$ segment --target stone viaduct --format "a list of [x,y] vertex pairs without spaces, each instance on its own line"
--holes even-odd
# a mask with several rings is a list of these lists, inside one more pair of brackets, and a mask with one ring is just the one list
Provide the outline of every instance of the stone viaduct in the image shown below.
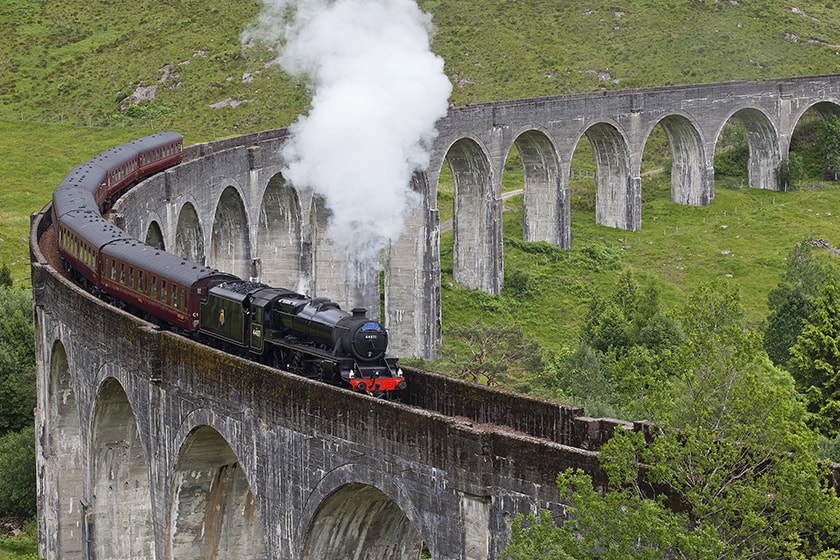
[[[439,124],[428,170],[414,175],[413,189],[422,195],[422,202],[409,217],[405,231],[383,254],[385,317],[395,354],[433,357],[440,337],[440,230],[437,188],[442,167],[448,162],[455,188],[453,228],[453,275],[458,284],[496,294],[503,288],[502,206],[501,187],[506,158],[515,145],[521,157],[524,172],[523,227],[525,241],[544,241],[566,248],[571,246],[569,183],[572,155],[585,137],[593,148],[596,162],[596,224],[630,230],[641,229],[641,164],[646,143],[654,128],[660,125],[668,138],[672,156],[672,201],[683,204],[706,205],[713,201],[714,149],[724,125],[733,118],[743,123],[749,147],[749,184],[755,188],[776,189],[775,168],[786,157],[794,128],[808,109],[820,115],[840,114],[840,75],[669,87],[489,103],[452,110]],[[283,180],[281,150],[287,131],[278,130],[190,147],[186,163],[150,181],[144,188],[128,194],[116,208],[129,233],[182,255],[246,277],[318,295],[326,295],[346,307],[365,306],[372,316],[380,316],[379,278],[370,279],[362,289],[347,282],[346,257],[335,250],[329,238],[330,209],[311,189],[289,185]]]
[[[325,386],[226,355],[161,330],[81,292],[50,264],[39,243],[51,224],[48,211],[33,215],[31,244],[38,386],[36,419],[41,555],[68,559],[157,558],[163,559],[274,558],[294,560],[418,558],[423,545],[435,560],[496,558],[507,540],[513,515],[545,509],[564,511],[553,480],[560,469],[577,465],[598,477],[597,449],[619,424],[585,417],[579,408],[516,396],[405,368],[410,388],[403,403],[390,403]],[[391,331],[394,355],[433,356],[440,333],[439,215],[435,197],[441,168],[448,161],[455,185],[454,274],[459,283],[493,293],[502,289],[501,182],[506,156],[515,145],[523,160],[525,238],[570,247],[568,181],[572,152],[585,135],[596,154],[597,223],[632,230],[641,228],[641,160],[647,138],[658,124],[666,131],[673,156],[672,200],[698,206],[713,201],[713,150],[723,125],[733,117],[744,123],[750,148],[750,184],[775,189],[773,169],[786,156],[793,128],[808,108],[827,115],[840,109],[840,75],[759,82],[672,87],[493,103],[453,110],[441,121],[429,168],[413,177],[413,188],[423,196],[403,235],[384,251],[384,321]],[[188,147],[184,163],[139,185],[116,206],[113,218],[132,234],[186,257],[272,284],[294,287],[379,313],[379,290],[348,285],[340,256],[329,243],[329,209],[313,192],[284,183],[279,154],[287,132],[279,130]]]

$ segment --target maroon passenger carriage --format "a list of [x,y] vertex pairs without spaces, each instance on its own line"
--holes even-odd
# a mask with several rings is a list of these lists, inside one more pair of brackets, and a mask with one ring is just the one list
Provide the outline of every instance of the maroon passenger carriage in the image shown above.
[[194,263],[137,240],[101,216],[119,196],[144,177],[182,162],[183,138],[174,132],[163,132],[116,146],[75,167],[53,192],[52,216],[57,232],[58,251],[68,272],[92,293],[164,326],[264,363],[364,393],[394,399],[407,386],[395,358],[385,356],[388,334],[379,323],[367,319],[362,309],[349,314],[325,298],[312,298],[283,289],[245,283],[238,277]]
[[114,147],[75,167],[56,188],[53,195],[53,223],[58,225],[58,250],[69,271],[91,291],[118,301],[160,323],[191,331],[198,327],[199,302],[209,285],[238,278],[193,263],[140,242],[101,216],[101,212],[111,206],[116,199],[139,180],[153,173],[180,163],[183,156],[181,135],[170,132],[162,132]]

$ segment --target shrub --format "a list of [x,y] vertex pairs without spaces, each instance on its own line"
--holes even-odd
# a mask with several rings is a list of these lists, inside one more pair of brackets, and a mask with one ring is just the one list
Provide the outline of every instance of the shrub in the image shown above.
[[0,515],[6,515],[27,518],[35,517],[36,512],[36,478],[34,432],[34,427],[28,427],[19,432],[11,432],[0,438]]

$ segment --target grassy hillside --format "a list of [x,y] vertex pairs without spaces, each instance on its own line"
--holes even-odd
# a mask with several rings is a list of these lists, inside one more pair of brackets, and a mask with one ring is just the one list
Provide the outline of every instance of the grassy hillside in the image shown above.
[[[45,205],[54,186],[74,164],[109,146],[154,130],[172,128],[195,142],[290,124],[307,107],[309,91],[268,63],[273,54],[261,49],[242,51],[239,32],[257,14],[261,3],[245,0],[142,0],[129,4],[99,0],[7,0],[0,5],[0,262],[10,263],[16,282],[26,285],[28,273],[26,242],[29,214]],[[792,4],[775,0],[703,1],[617,0],[611,3],[540,0],[427,0],[420,5],[432,14],[436,29],[432,48],[446,60],[446,71],[454,86],[452,102],[457,105],[490,100],[650,86],[833,73],[840,70],[840,3],[809,0]],[[588,256],[598,252],[662,285],[667,302],[676,303],[702,279],[724,275],[741,284],[749,315],[757,323],[765,312],[766,292],[777,282],[788,247],[808,234],[840,243],[836,217],[826,216],[826,208],[837,208],[838,193],[831,187],[784,194],[717,188],[715,203],[707,208],[681,208],[667,202],[667,177],[659,174],[644,183],[643,231],[632,233],[593,226],[594,212],[584,201],[576,205],[573,220],[574,249],[565,256],[535,254],[506,242],[508,270],[527,270],[526,282],[542,291],[537,298],[490,297],[461,290],[444,280],[444,321],[463,321],[478,315],[522,322],[548,348],[568,342],[591,294],[610,286],[618,268],[595,268]],[[506,215],[505,235],[516,240],[521,211],[513,200]],[[575,186],[583,201],[595,190],[585,180]],[[518,186],[514,171],[505,183],[510,189]],[[444,260],[449,249],[444,237]]]
[[[792,4],[776,0],[700,1],[617,0],[611,3],[561,2],[550,0],[427,0],[420,5],[432,14],[437,29],[432,48],[446,60],[446,71],[455,86],[451,101],[457,105],[474,102],[607,89],[832,73],[840,69],[840,9],[830,2],[809,0]],[[305,87],[264,64],[272,58],[269,52],[242,49],[238,39],[243,26],[254,19],[261,4],[252,0],[140,0],[128,5],[100,0],[6,0],[0,7],[0,114],[3,118],[93,124],[153,124],[156,128],[169,126],[204,138],[287,125],[307,106]],[[138,87],[157,87],[155,98],[131,107],[130,99]]]

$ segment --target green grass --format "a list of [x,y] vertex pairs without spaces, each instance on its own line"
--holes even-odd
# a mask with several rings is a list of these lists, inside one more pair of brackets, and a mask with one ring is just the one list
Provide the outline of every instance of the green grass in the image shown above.
[[[650,0],[618,0],[610,4],[519,0],[506,1],[432,0],[419,3],[434,16],[433,50],[445,59],[445,68],[455,87],[451,100],[455,104],[611,89],[832,73],[840,66],[840,10],[832,2],[805,0],[792,5],[778,1],[744,0],[740,2],[665,2]],[[277,67],[265,67],[273,55],[263,49],[242,50],[239,38],[242,28],[254,19],[261,4],[252,0],[184,1],[138,0],[128,10],[121,3],[80,0],[9,0],[0,7],[0,117],[90,124],[140,123],[158,128],[169,127],[208,138],[289,125],[308,105],[308,92],[303,84],[284,75]],[[129,111],[127,101],[136,87],[157,85],[156,98]],[[229,98],[247,101],[235,108],[210,109],[210,105]]]

